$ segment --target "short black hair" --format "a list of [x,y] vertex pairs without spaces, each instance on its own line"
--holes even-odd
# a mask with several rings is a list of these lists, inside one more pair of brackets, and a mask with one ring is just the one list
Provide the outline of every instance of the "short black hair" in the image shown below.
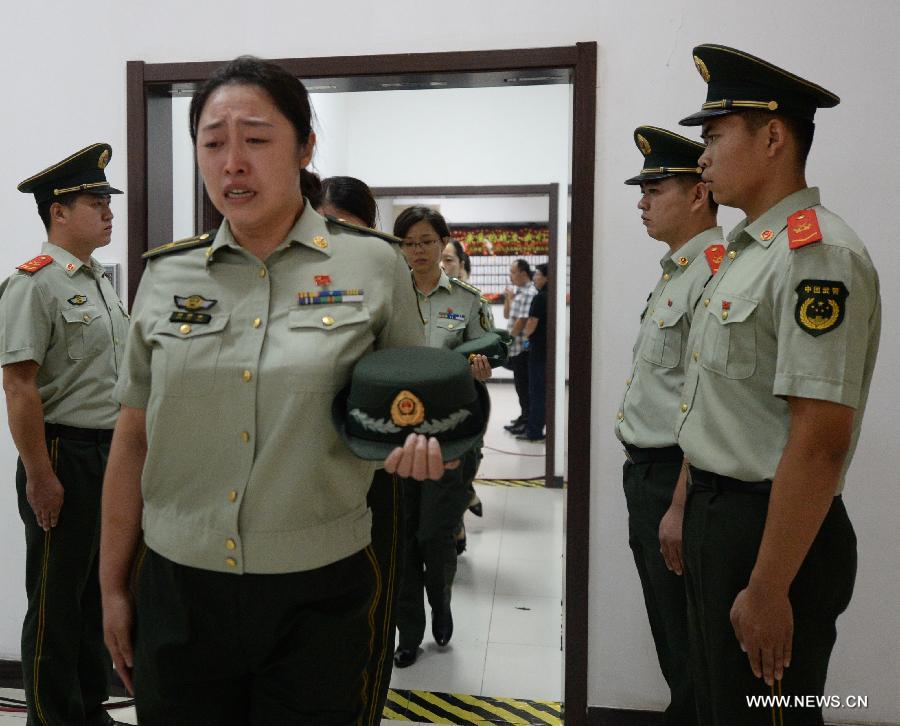
[[[276,107],[294,127],[300,147],[307,143],[312,132],[312,111],[307,90],[301,81],[276,64],[253,56],[245,55],[237,58],[216,69],[192,98],[189,113],[189,119],[191,139],[196,147],[199,119],[206,104],[213,92],[222,86],[232,84],[258,87],[267,93]],[[321,183],[318,176],[306,169],[300,169],[300,184],[303,195],[308,198],[314,207],[319,207],[321,200]]]
[[45,231],[49,232],[51,224],[50,210],[53,204],[57,203],[70,208],[76,203],[77,199],[80,195],[80,191],[63,195],[38,203],[38,214],[45,227]]
[[518,258],[513,263],[517,268],[520,272],[524,272],[528,275],[529,279],[532,279],[534,273],[529,262],[522,258]]
[[[685,175],[678,175],[675,177],[681,183],[685,190],[693,187],[697,184],[702,182],[700,175],[690,174]],[[710,211],[714,214],[717,214],[719,205],[714,199],[712,194],[708,192],[707,195],[707,200]]]
[[536,270],[539,270],[545,278],[549,278],[549,263],[540,263],[535,266]]
[[416,205],[403,210],[394,222],[393,235],[403,239],[414,224],[424,221],[429,223],[441,238],[446,239],[451,237],[449,226],[443,216],[435,210],[423,205]]
[[774,116],[783,122],[794,139],[797,146],[797,161],[800,169],[804,169],[812,146],[815,129],[815,122],[808,120],[762,110],[751,109],[739,112],[745,123],[747,130],[751,132],[756,132],[770,121]]
[[456,254],[461,264],[467,273],[471,271],[471,266],[469,257],[462,244],[459,240],[451,236],[447,243],[453,245]]
[[365,182],[351,176],[334,176],[326,178],[322,182],[321,204],[328,203],[335,207],[346,211],[363,221],[367,227],[375,228],[378,214],[377,205],[371,190]]

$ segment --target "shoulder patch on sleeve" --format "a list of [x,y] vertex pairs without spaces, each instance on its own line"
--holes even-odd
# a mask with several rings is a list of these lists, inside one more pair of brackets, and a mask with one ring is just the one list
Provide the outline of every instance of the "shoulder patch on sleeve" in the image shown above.
[[30,260],[17,266],[17,269],[27,273],[32,274],[49,265],[53,260],[52,256],[46,255],[38,255]]
[[849,291],[842,281],[807,279],[800,282],[796,288],[797,298],[795,310],[795,319],[799,327],[814,338],[836,329],[843,322],[845,315],[846,300],[849,295]]
[[475,295],[481,298],[481,293],[480,289],[458,279],[451,276],[450,282]]
[[178,252],[205,246],[209,246],[213,243],[216,233],[214,229],[213,231],[175,241],[154,248],[149,250],[142,255],[142,259],[149,259],[173,252]]
[[796,249],[822,240],[822,235],[815,210],[810,209],[800,210],[789,216],[787,221],[789,245],[790,249]]
[[718,270],[724,258],[726,247],[722,244],[714,244],[707,247],[704,252],[708,265],[712,273],[715,274]]
[[393,244],[399,244],[402,240],[392,235],[373,228],[357,225],[331,215],[324,215],[329,224],[333,224],[338,226],[355,232],[378,237]]

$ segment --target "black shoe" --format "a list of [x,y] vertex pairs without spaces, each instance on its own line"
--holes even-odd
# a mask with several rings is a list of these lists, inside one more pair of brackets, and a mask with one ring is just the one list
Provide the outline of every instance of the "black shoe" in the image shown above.
[[410,666],[415,663],[418,653],[418,648],[408,648],[398,647],[395,652],[394,657],[394,663],[399,668],[405,668]]
[[440,646],[446,646],[449,642],[453,633],[453,622],[452,615],[449,605],[441,611],[432,610],[432,632],[436,643]]
[[523,432],[522,434],[516,436],[516,440],[522,440],[536,443],[539,442],[544,442],[546,437],[543,434],[538,437],[531,437],[526,433]]
[[507,429],[510,434],[516,435],[520,435],[526,432],[527,424],[521,424],[517,426]]
[[467,508],[469,512],[473,513],[477,517],[483,517],[483,506],[481,501],[476,494],[472,498]]
[[455,545],[457,556],[461,555],[466,551],[467,545],[467,540],[464,534],[462,537],[458,537],[455,541]]

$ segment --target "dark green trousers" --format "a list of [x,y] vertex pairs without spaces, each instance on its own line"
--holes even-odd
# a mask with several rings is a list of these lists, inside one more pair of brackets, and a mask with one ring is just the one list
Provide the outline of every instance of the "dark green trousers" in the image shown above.
[[136,620],[134,680],[138,722],[143,726],[357,726],[363,719],[368,695],[365,674],[372,650],[375,605],[383,580],[370,546],[362,551],[330,565],[310,571],[274,575],[221,573],[181,566],[145,547],[139,558],[136,575]]
[[639,576],[649,621],[661,670],[670,690],[670,703],[665,712],[665,724],[672,726],[690,726],[697,723],[692,680],[688,663],[689,645],[684,578],[667,569],[660,551],[659,524],[669,507],[682,463],[680,459],[667,461],[638,463],[626,462],[623,468],[623,486],[628,509],[629,541]]
[[431,609],[449,608],[457,560],[455,534],[470,499],[470,493],[466,481],[471,482],[477,460],[474,450],[462,455],[461,465],[455,469],[447,470],[439,481],[405,481],[403,488],[404,510],[404,546],[402,574],[397,616],[400,648],[416,649],[424,638],[426,620],[423,599],[423,588]]
[[388,692],[392,671],[395,640],[396,610],[399,588],[402,546],[402,498],[401,479],[380,469],[375,474],[366,500],[372,513],[372,548],[382,575],[382,586],[374,608],[374,637],[372,651],[366,671],[368,694],[366,708],[362,724],[366,726],[377,726],[381,723],[382,715]]
[[[746,587],[760,547],[770,496],[697,486],[689,488],[684,524],[684,557],[691,642],[691,656],[700,722],[704,726],[768,726],[773,723],[789,726],[822,726],[821,708],[781,707],[747,706],[747,696],[772,694],[772,689],[753,675],[746,654],[741,651],[730,622],[730,610],[737,594]],[[836,497],[790,589],[789,594],[794,616],[793,655],[780,686],[782,696],[812,696],[823,695],[829,659],[836,637],[836,617],[846,609],[852,595],[856,569],[856,538],[841,498]]]
[[107,698],[110,660],[103,641],[102,620],[98,575],[98,562],[102,479],[109,453],[109,444],[71,441],[54,437],[47,440],[52,465],[66,493],[57,526],[45,533],[37,524],[34,513],[26,499],[26,474],[22,461],[18,461],[16,476],[19,512],[25,527],[27,612],[23,624],[21,641],[23,677],[28,713],[27,726],[102,726],[112,721],[101,705]]

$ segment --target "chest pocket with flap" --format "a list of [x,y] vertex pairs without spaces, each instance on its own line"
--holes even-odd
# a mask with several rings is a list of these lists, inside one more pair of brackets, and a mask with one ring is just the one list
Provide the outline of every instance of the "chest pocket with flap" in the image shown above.
[[681,321],[684,315],[684,311],[665,305],[658,305],[650,314],[650,320],[647,338],[641,348],[641,354],[644,360],[661,367],[672,368],[678,365],[682,358],[683,334]]
[[229,318],[228,314],[213,315],[208,324],[171,322],[168,316],[158,321],[153,328],[151,335],[158,347],[154,350],[152,364],[153,387],[163,385],[163,395],[195,397],[211,393],[215,385],[219,356]]
[[110,333],[103,319],[106,315],[97,306],[82,305],[61,310],[61,314],[65,322],[65,335],[67,352],[70,359],[79,360],[97,353],[103,349],[105,345],[111,343]]
[[742,379],[750,377],[755,372],[757,350],[756,337],[757,313],[758,301],[717,291],[711,300],[706,312],[713,318],[706,321],[702,352],[701,364],[707,369],[731,379]]

